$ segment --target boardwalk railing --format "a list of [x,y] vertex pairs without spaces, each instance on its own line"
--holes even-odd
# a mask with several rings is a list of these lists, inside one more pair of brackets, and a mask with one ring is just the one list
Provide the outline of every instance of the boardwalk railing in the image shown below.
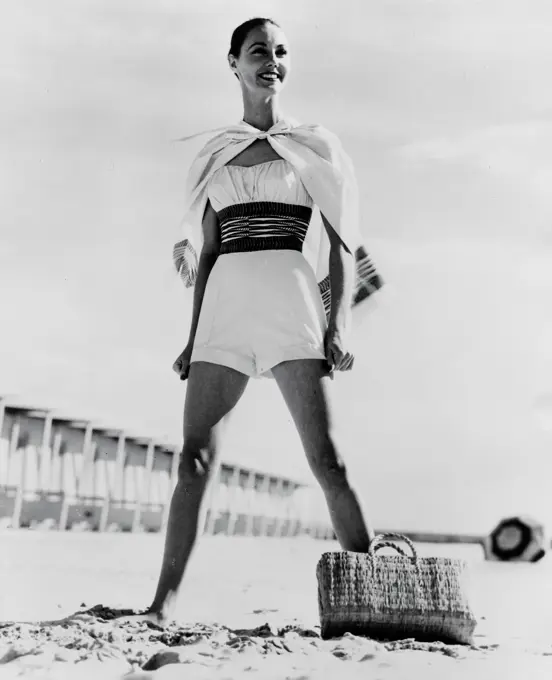
[[[0,398],[0,524],[13,527],[51,526],[61,530],[72,529],[142,531],[160,531],[166,526],[170,499],[176,483],[179,450],[165,441],[133,436],[121,430],[97,425],[89,421],[61,416],[45,409],[11,404]],[[322,509],[317,491],[293,480],[229,463],[222,463],[209,491],[204,531],[209,534],[264,536],[289,536],[308,535],[319,538],[333,538],[328,512]]]

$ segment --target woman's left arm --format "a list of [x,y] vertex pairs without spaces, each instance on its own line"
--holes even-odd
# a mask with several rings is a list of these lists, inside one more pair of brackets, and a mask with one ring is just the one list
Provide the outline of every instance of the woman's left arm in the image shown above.
[[353,292],[355,271],[354,257],[326,218],[322,214],[322,220],[330,242],[329,271],[331,294],[331,305],[325,341],[325,349],[326,357],[330,366],[330,370],[351,370],[354,360],[353,355],[347,351],[347,346],[351,322],[351,303]]

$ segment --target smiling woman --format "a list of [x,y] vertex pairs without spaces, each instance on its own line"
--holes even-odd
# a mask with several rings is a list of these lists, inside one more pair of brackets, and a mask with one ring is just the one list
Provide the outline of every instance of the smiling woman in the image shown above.
[[[276,90],[285,82],[289,69],[289,54],[285,37],[279,25],[271,19],[257,18],[244,23],[234,31],[228,56],[229,64],[242,84],[242,92],[244,96],[254,82],[257,87],[265,85]],[[267,61],[267,57],[274,52],[278,60],[273,63]]]
[[[360,250],[356,181],[352,164],[336,136],[319,125],[300,125],[282,114],[278,98],[290,74],[289,45],[282,28],[271,19],[257,18],[238,27],[233,34],[227,62],[240,84],[244,112],[242,121],[208,140],[193,162],[189,172],[186,219],[198,237],[200,261],[184,266],[186,283],[195,287],[189,342],[173,366],[181,380],[188,380],[184,418],[184,444],[168,522],[164,557],[156,594],[146,615],[162,622],[168,618],[203,520],[207,490],[218,464],[221,427],[240,399],[250,378],[274,377],[300,436],[308,463],[325,496],[335,533],[345,550],[367,552],[373,532],[367,525],[358,496],[351,484],[333,432],[327,378],[353,367],[354,358],[348,349],[351,309],[355,294],[355,254]],[[319,208],[321,220],[310,222],[314,209]],[[183,255],[185,261],[194,249],[189,247]]]

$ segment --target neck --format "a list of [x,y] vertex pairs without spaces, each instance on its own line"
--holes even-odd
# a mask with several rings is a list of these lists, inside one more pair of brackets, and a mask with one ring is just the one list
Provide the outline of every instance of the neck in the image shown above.
[[243,120],[257,129],[266,131],[279,122],[282,117],[280,109],[277,95],[264,96],[262,99],[252,97],[250,93],[243,92],[243,97],[244,111]]

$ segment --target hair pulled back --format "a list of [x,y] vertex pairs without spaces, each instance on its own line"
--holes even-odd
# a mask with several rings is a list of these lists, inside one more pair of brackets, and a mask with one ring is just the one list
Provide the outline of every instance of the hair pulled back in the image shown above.
[[261,26],[268,24],[270,24],[280,28],[279,24],[271,18],[258,17],[247,20],[236,28],[233,32],[230,45],[229,54],[237,58],[239,58],[242,47],[250,31]]

